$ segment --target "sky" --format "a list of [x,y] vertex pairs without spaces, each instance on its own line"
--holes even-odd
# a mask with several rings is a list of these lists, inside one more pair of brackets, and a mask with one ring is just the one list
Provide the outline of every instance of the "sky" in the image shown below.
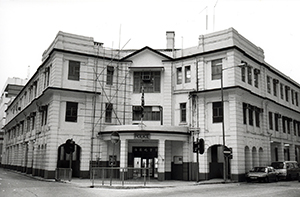
[[[148,46],[154,49],[166,48],[166,31],[175,31],[175,48],[185,48],[197,46],[199,35],[205,34],[233,27],[243,36],[264,50],[265,61],[300,84],[300,63],[298,59],[300,42],[300,27],[299,23],[300,15],[300,0],[0,0],[0,91],[9,77],[27,78],[29,69],[31,78],[41,64],[42,55],[52,42],[59,31],[91,37],[96,41],[104,43],[104,47],[113,48],[138,49]],[[206,23],[206,16],[209,17]]]

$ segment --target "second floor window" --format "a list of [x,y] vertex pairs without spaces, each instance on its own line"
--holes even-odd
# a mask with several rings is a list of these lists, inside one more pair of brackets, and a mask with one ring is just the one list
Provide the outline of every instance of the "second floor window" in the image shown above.
[[289,102],[289,93],[290,87],[286,86],[285,87],[285,94],[286,98],[285,96],[287,102]]
[[241,78],[243,82],[246,82],[246,69],[243,65],[241,68],[241,77],[243,78]]
[[78,108],[78,103],[74,102],[67,102],[66,105],[66,110],[65,121],[70,122],[77,122]]
[[50,67],[46,67],[44,73],[44,88],[48,87],[49,86],[50,76]]
[[267,92],[270,93],[271,93],[271,79],[268,75],[267,77]]
[[134,72],[134,73],[133,92],[137,93],[141,93],[142,91],[142,87],[144,87],[144,92],[147,93],[158,93],[160,92],[160,88],[161,72],[159,71],[143,71],[141,72]]
[[252,85],[252,69],[249,65],[247,68],[248,78],[248,84]]
[[273,113],[271,112],[269,112],[269,129],[272,130],[273,130]]
[[191,81],[191,67],[189,66],[185,66],[185,83],[190,83]]
[[180,67],[178,68],[177,69],[177,84],[182,84],[182,68]]
[[223,111],[222,102],[214,102],[212,103],[213,111],[213,123],[217,123],[222,122],[223,118]]
[[74,80],[79,81],[80,77],[80,63],[79,61],[75,61],[69,60],[69,64],[68,79],[70,80]]
[[180,121],[182,122],[186,122],[186,114],[187,116],[186,111],[186,103],[180,103],[180,115],[181,117]]
[[106,103],[106,107],[105,110],[106,108],[105,113],[105,122],[110,123],[112,122],[112,116],[113,108],[113,104],[111,103]]
[[275,131],[279,131],[279,121],[280,115],[277,113],[276,112],[274,116],[275,118],[275,123],[274,121],[275,125]]
[[[161,119],[161,112],[160,107],[156,106],[144,106],[144,115],[143,120],[148,121],[160,121]],[[141,106],[133,106],[132,111],[133,109],[133,121],[140,121],[141,119],[142,109],[141,111]]]
[[114,67],[110,66],[107,66],[107,75],[106,84],[109,85],[113,85],[113,79],[114,71]]
[[211,64],[212,80],[214,80],[221,79],[222,69],[222,59],[216,59],[218,60],[213,60]]
[[281,82],[280,84],[280,95],[281,99],[284,99],[284,93],[283,86],[284,86]]
[[274,96],[277,96],[277,88],[278,80],[277,79],[273,79],[273,92]]
[[257,89],[259,85],[259,78],[260,70],[256,69],[254,69],[254,85]]

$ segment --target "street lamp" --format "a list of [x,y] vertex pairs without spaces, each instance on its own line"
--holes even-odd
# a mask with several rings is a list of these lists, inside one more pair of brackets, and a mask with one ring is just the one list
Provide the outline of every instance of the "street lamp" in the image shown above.
[[[224,101],[223,84],[223,71],[226,70],[237,67],[247,66],[247,63],[243,62],[235,66],[224,68],[221,69],[221,98],[222,116],[222,129],[223,147],[224,162],[223,169],[223,174],[224,182],[226,182],[227,178],[227,158],[224,152],[226,150],[225,147],[226,147],[225,140],[225,131],[224,114]],[[222,66],[222,63],[217,64]]]

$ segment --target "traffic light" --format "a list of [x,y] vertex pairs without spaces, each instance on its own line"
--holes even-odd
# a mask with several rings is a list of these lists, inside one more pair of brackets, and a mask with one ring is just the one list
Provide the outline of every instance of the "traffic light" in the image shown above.
[[204,139],[200,138],[202,139],[197,139],[197,140],[193,142],[193,151],[194,153],[198,153],[203,154],[205,150],[205,146]]
[[194,141],[193,144],[193,153],[198,153],[198,141]]
[[204,153],[205,149],[204,139],[201,138],[198,143],[198,145],[199,153],[202,154]]
[[72,139],[68,139],[64,145],[65,152],[68,154],[73,153],[75,150],[75,143]]

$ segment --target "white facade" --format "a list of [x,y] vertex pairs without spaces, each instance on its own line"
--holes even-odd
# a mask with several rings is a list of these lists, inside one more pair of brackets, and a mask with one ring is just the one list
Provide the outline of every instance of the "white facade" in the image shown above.
[[[157,50],[147,47],[137,50],[116,50],[104,48],[102,43],[94,42],[92,38],[59,32],[54,41],[44,53],[42,64],[13,102],[9,105],[5,133],[4,155],[2,162],[5,166],[48,178],[54,177],[55,168],[67,167],[69,155],[64,152],[64,145],[67,139],[73,139],[76,144],[72,165],[73,176],[88,177],[91,166],[108,166],[111,156],[116,155],[117,167],[135,167],[139,160],[153,167],[153,177],[160,180],[171,179],[193,180],[200,179],[222,178],[224,161],[222,150],[224,138],[226,147],[232,148],[233,156],[228,162],[226,170],[230,179],[243,181],[245,172],[255,165],[266,165],[276,160],[299,160],[300,128],[299,84],[281,73],[265,62],[263,50],[253,44],[242,36],[235,30],[231,28],[226,30],[206,35],[200,36],[197,46],[181,50],[174,48],[175,32],[167,32],[167,49]],[[200,138],[205,140],[204,154],[199,154],[197,165],[197,154],[193,152],[193,141]],[[224,121],[224,137],[222,129],[221,84],[220,72],[223,76]],[[111,132],[118,132],[121,140],[114,149],[110,139]],[[144,89],[144,116],[141,120],[141,103],[142,89]],[[284,89],[281,93],[280,83]]]

